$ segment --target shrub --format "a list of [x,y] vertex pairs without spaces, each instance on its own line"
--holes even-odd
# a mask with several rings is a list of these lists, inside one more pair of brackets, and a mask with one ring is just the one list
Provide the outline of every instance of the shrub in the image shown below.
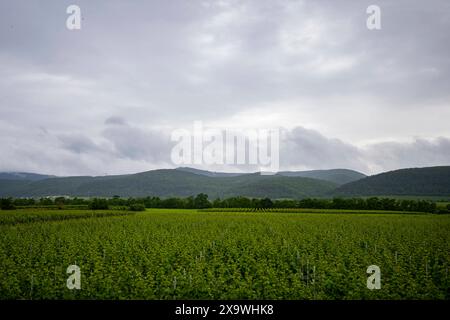
[[263,208],[271,208],[273,207],[273,203],[271,199],[266,197],[267,198],[262,199],[260,202],[260,206]]
[[143,204],[139,203],[134,203],[136,204],[132,204],[129,206],[129,210],[132,211],[145,211],[145,206]]
[[14,210],[15,208],[15,207],[11,198],[0,199],[0,208],[3,210]]
[[109,208],[108,203],[106,199],[102,199],[94,198],[89,205],[89,209],[94,210],[105,210]]
[[202,209],[211,207],[211,203],[208,200],[208,195],[203,193],[199,193],[194,199],[194,207],[198,209]]

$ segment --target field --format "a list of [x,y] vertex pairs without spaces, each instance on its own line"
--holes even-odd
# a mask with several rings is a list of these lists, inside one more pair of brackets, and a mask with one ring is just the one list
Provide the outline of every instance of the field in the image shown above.
[[[0,299],[450,299],[450,279],[448,273],[450,262],[450,216],[426,214],[339,213],[235,212],[205,212],[190,210],[151,209],[144,212],[134,213],[108,211],[95,213],[85,210],[31,210],[0,211]],[[81,290],[69,290],[66,286],[67,266],[77,264],[81,270]],[[369,290],[366,286],[367,277],[366,270],[372,264],[381,268],[381,290]]]

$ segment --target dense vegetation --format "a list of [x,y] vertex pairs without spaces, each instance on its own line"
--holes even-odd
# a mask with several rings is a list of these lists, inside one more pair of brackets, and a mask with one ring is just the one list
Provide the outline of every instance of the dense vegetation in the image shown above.
[[[450,279],[448,273],[450,262],[450,215],[345,214],[331,215],[317,214],[196,212],[192,210],[174,210],[152,209],[133,215],[40,222],[30,221],[13,225],[0,223],[0,299],[450,299]],[[66,288],[67,266],[77,264],[81,270],[81,290],[70,290]],[[381,290],[370,290],[366,288],[367,267],[374,264],[381,268]],[[29,209],[0,213],[0,221],[12,215],[29,215]],[[73,210],[44,212],[39,214],[73,214]]]
[[31,181],[35,181],[42,180],[54,177],[56,176],[45,175],[32,173],[20,172],[0,172],[0,180],[14,180]]
[[426,200],[417,200],[382,198],[373,197],[369,198],[350,198],[318,199],[284,200],[272,200],[269,198],[261,198],[234,197],[223,199],[216,198],[211,202],[206,194],[201,193],[194,197],[178,198],[173,197],[164,199],[157,197],[133,198],[121,198],[117,196],[110,198],[94,198],[90,199],[58,197],[53,199],[49,198],[43,198],[36,200],[31,198],[17,199],[8,198],[0,199],[0,205],[3,210],[10,210],[17,207],[21,208],[30,207],[40,208],[81,209],[104,210],[110,208],[121,209],[135,211],[142,211],[146,208],[193,209],[216,208],[248,208],[252,209],[271,208],[280,208],[327,209],[366,210],[400,211],[413,212],[446,213],[450,213],[450,205],[438,208],[435,202]]
[[351,182],[359,180],[367,176],[359,172],[353,170],[343,169],[331,169],[329,170],[321,170],[299,171],[287,171],[279,172],[280,175],[289,176],[305,177],[310,178],[324,180],[332,182],[338,185],[342,185]]
[[234,176],[213,177],[180,170],[157,170],[128,175],[92,177],[69,177],[51,178],[37,181],[15,180],[0,180],[0,197],[42,197],[63,195],[67,196],[90,197],[110,197],[117,195],[124,197],[143,197],[149,195],[164,197],[185,197],[201,193],[208,194],[209,198],[239,196],[281,198],[294,198],[317,197],[334,190],[337,185],[329,181],[300,177],[291,177],[275,175],[246,174]]
[[450,166],[443,166],[439,167],[418,168],[408,169],[404,169],[383,173],[365,178],[357,181],[346,184],[337,189],[333,194],[337,196],[372,196],[393,195],[442,196],[450,197]]
[[2,212],[0,216],[0,225],[12,225],[35,222],[61,221],[62,220],[77,219],[96,218],[103,217],[120,216],[132,214],[131,212],[106,210],[100,211],[75,210],[65,211],[56,211],[52,210],[48,211],[44,210],[25,210],[27,211],[11,212],[6,213]]
[[[276,173],[283,176],[298,177],[303,177],[315,179],[323,180],[335,183],[337,185],[341,185],[364,178],[367,176],[359,172],[353,170],[343,169],[331,169],[327,170],[319,170],[297,171],[283,171]],[[212,177],[230,177],[234,176],[243,175],[243,173],[234,173],[214,172],[186,167],[181,167],[176,169],[179,170]]]
[[321,197],[327,198],[334,197],[387,196],[425,196],[450,197],[450,166],[424,168],[404,169],[367,177],[358,172],[343,169],[283,172],[274,175],[218,173],[187,168],[156,170],[134,174],[124,175],[90,177],[86,176],[70,177],[48,177],[40,175],[22,174],[18,176],[9,174],[0,175],[0,197],[42,197],[63,195],[67,196],[90,197],[110,197],[117,195],[124,197],[143,197],[150,195],[163,198],[192,196],[201,193],[207,194],[210,199],[242,196],[251,198],[294,199]]

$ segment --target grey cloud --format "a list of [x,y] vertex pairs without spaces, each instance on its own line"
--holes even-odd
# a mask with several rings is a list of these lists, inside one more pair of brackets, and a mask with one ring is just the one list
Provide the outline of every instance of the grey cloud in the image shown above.
[[159,1],[132,3],[79,1],[85,17],[83,28],[79,33],[65,31],[63,22],[65,18],[65,2],[42,2],[27,11],[24,3],[3,2],[2,12],[13,12],[6,18],[5,24],[16,24],[14,33],[8,27],[1,30],[3,53],[19,57],[19,63],[30,62],[50,72],[66,73],[97,80],[107,88],[118,88],[127,95],[132,95],[146,108],[167,118],[176,110],[184,110],[187,116],[215,117],[217,107],[232,112],[247,105],[299,96],[319,98],[327,95],[359,93],[369,95],[380,95],[389,101],[415,103],[448,100],[449,74],[450,65],[448,55],[450,36],[446,31],[450,26],[448,1],[436,0],[425,3],[418,1],[378,1],[383,13],[383,29],[378,32],[370,32],[365,28],[366,10],[371,1],[345,2],[325,1],[282,1]]
[[67,134],[62,134],[57,136],[61,143],[63,148],[71,151],[78,154],[83,153],[93,152],[99,150],[99,148],[92,140],[87,137],[80,134],[73,134],[75,135]]
[[126,121],[121,117],[115,116],[111,116],[113,117],[110,117],[105,120],[105,124],[110,125],[126,125]]
[[[38,128],[26,138],[16,142],[10,135],[1,137],[0,142],[4,147],[4,154],[9,156],[1,158],[0,171],[27,171],[66,175],[86,175],[129,173],[154,169],[176,167],[170,160],[170,155],[174,142],[170,141],[169,130],[159,130],[142,128],[128,124],[126,125],[106,125],[102,130],[102,141],[94,142],[90,137],[78,134],[56,134],[52,132],[43,132]],[[300,127],[291,130],[283,129],[280,142],[280,170],[297,170],[343,168],[353,169],[369,174],[406,167],[445,165],[450,165],[450,139],[443,137],[435,139],[418,138],[411,142],[388,142],[374,143],[361,147],[333,138],[329,138],[317,131]],[[257,171],[258,167],[247,165],[204,165],[197,168],[218,171],[239,171],[250,172]],[[22,132],[21,136],[26,136],[27,132]]]
[[418,138],[410,142],[382,142],[369,144],[363,147],[359,147],[342,141],[338,139],[330,139],[313,130],[298,127],[290,131],[284,132],[284,137],[281,141],[280,160],[281,165],[284,170],[301,169],[319,169],[342,168],[357,170],[367,174],[371,174],[403,168],[418,167],[450,165],[450,139],[443,137],[432,139]]
[[[43,131],[39,128],[23,131],[11,130],[9,135],[0,137],[0,144],[4,147],[0,158],[0,171],[19,171],[49,173],[59,175],[95,175],[127,173],[150,170],[160,167],[170,167],[170,142],[165,131],[147,130],[129,125],[108,125],[102,128],[102,136],[94,141],[90,136],[78,133],[60,133],[52,131]],[[19,135],[21,139],[14,138]]]
[[[21,165],[25,168],[71,172],[103,173],[104,161],[108,171],[131,172],[147,168],[168,165],[171,145],[167,133],[159,127],[183,127],[195,120],[214,121],[232,125],[235,119],[243,119],[243,127],[255,125],[258,117],[240,117],[248,111],[260,110],[263,116],[280,116],[278,125],[296,129],[285,134],[283,165],[313,168],[349,167],[367,172],[374,172],[398,166],[446,163],[446,142],[450,134],[447,118],[450,114],[450,3],[446,0],[423,1],[419,0],[377,1],[382,11],[382,31],[369,31],[366,27],[366,9],[373,1],[298,0],[142,1],[77,1],[83,16],[81,31],[68,31],[65,27],[66,9],[73,1],[50,1],[3,0],[0,5],[0,137],[9,152],[0,154],[0,170]],[[26,132],[40,127],[48,133],[38,138]],[[358,147],[369,142],[389,140],[394,142]],[[326,135],[302,127],[326,129]],[[27,153],[37,145],[41,156]],[[408,144],[415,137],[429,137]]]
[[450,165],[450,139],[443,137],[433,139],[429,139],[417,138],[413,141],[404,143],[396,142],[387,142],[370,145],[364,149],[367,160],[372,162],[374,166],[374,171],[383,170],[381,171],[394,170],[400,168],[418,167]]
[[283,132],[283,139],[280,143],[280,165],[286,169],[298,168],[301,169],[320,169],[343,168],[349,168],[365,172],[369,171],[367,165],[364,161],[364,155],[358,148],[350,144],[337,139],[331,139],[326,137],[314,130],[309,130],[301,127],[297,127],[292,130]]
[[152,163],[168,163],[170,160],[170,153],[172,145],[169,135],[163,131],[154,130],[150,129],[146,130],[128,125],[123,125],[119,126],[110,126],[103,130],[102,135],[107,140],[112,143],[116,156],[134,160],[140,160]]

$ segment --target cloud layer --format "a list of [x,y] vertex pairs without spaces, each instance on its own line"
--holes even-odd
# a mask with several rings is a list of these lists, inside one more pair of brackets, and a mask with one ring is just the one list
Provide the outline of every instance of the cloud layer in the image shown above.
[[170,132],[199,120],[216,127],[263,128],[283,127],[280,162],[283,168],[350,168],[372,173],[404,167],[449,164],[450,110],[450,4],[447,0],[418,1],[376,1],[381,8],[382,30],[371,31],[366,28],[366,9],[373,1],[338,2],[330,0],[306,1],[297,0],[139,1],[77,1],[82,13],[82,30],[70,31],[65,28],[66,10],[72,1],[43,1],[7,0],[0,3],[0,138],[4,151],[0,155],[0,171],[31,171],[55,174],[95,174],[132,172],[170,166]]

